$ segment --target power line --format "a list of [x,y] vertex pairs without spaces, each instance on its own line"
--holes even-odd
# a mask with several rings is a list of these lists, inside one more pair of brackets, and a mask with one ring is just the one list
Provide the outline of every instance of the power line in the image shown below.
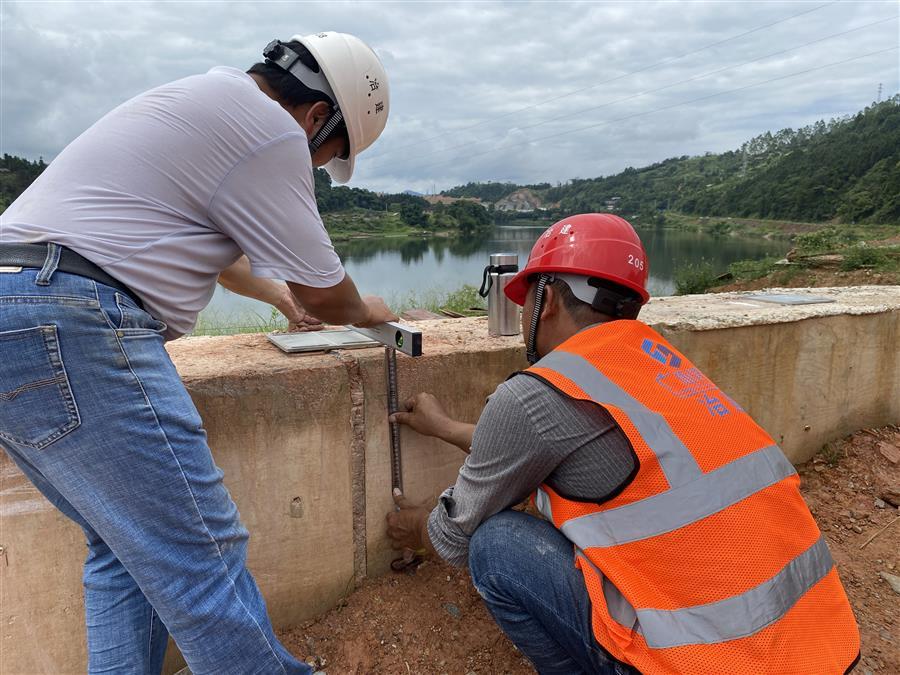
[[[875,51],[790,74],[766,80],[736,88],[684,101],[643,112],[603,121],[577,128],[521,142],[492,148],[478,152],[468,154],[466,158],[475,157],[501,150],[506,150],[529,144],[591,129],[601,126],[640,117],[732,93],[774,82],[791,78],[873,56],[891,51],[899,50],[897,45],[889,48]],[[421,170],[445,164],[455,160],[451,159],[441,161],[415,168]]]
[[[595,106],[553,117],[528,125],[515,127],[505,130],[504,134],[510,131],[522,131],[538,127],[553,122],[574,117],[606,107],[638,98],[729,70],[738,68],[770,58],[801,49],[818,43],[890,21],[896,20],[900,15],[896,15],[844,31],[833,34],[802,44],[739,63],[712,70],[656,88],[647,90]],[[419,154],[418,159],[470,147],[472,143],[468,142]],[[376,164],[375,171],[379,168]]]
[[[679,55],[673,56],[633,71],[554,97],[553,102],[647,71],[657,67],[732,41],[819,10],[838,2],[840,0],[832,0],[823,4],[776,21],[761,25],[744,32]],[[503,118],[546,105],[549,101],[542,101],[537,103],[526,106],[485,119],[471,125],[448,131],[405,145],[385,149],[383,153],[372,158],[374,159],[431,141],[450,134],[455,134],[475,128]]]

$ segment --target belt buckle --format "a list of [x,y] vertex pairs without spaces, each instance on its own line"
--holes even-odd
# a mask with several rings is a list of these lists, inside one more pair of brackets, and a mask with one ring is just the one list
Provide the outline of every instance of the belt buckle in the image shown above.
[[18,273],[22,271],[23,267],[21,266],[0,266],[0,273]]

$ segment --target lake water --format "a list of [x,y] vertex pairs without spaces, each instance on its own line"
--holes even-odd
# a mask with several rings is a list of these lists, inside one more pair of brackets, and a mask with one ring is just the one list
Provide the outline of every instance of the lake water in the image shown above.
[[[349,273],[362,294],[380,295],[393,305],[409,305],[411,297],[418,298],[434,297],[456,290],[466,283],[478,287],[490,253],[511,252],[519,254],[520,266],[524,265],[533,244],[548,225],[533,226],[498,226],[487,236],[472,239],[408,238],[359,239],[335,244],[336,249]],[[787,241],[772,241],[760,238],[718,237],[690,232],[647,229],[638,231],[649,256],[650,272],[649,288],[651,295],[670,295],[674,293],[674,270],[685,264],[707,260],[718,270],[725,271],[728,264],[734,261],[784,255],[789,248]],[[268,305],[241,297],[218,287],[210,305],[204,313],[207,318],[216,317],[217,323],[224,317],[247,315],[270,316]]]

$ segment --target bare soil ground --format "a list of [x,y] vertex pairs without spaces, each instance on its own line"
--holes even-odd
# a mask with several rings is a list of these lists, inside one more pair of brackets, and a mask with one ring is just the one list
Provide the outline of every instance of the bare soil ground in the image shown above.
[[[404,675],[421,674],[522,674],[534,671],[496,627],[471,585],[467,572],[434,561],[425,563],[412,574],[394,574],[366,582],[331,612],[279,635],[293,653],[312,662],[331,675],[380,673]],[[813,460],[800,467],[804,495],[828,541],[857,618],[862,636],[862,659],[855,672],[864,675],[898,675],[900,669],[900,590],[894,591],[881,573],[900,575],[900,427],[889,427],[863,431],[828,445]]]

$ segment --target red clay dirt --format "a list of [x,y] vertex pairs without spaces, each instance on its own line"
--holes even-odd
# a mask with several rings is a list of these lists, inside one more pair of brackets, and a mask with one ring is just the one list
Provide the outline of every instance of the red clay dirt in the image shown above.
[[[413,574],[394,574],[366,582],[329,613],[278,635],[290,651],[332,675],[380,673],[403,675],[424,674],[522,674],[534,671],[495,625],[470,583],[467,572],[434,560],[422,564]],[[813,460],[799,468],[804,496],[827,539],[860,626],[863,656],[854,673],[867,675],[900,673],[900,591],[894,591],[882,574],[900,576],[900,463],[892,462],[900,453],[900,427],[861,431],[826,446]]]

